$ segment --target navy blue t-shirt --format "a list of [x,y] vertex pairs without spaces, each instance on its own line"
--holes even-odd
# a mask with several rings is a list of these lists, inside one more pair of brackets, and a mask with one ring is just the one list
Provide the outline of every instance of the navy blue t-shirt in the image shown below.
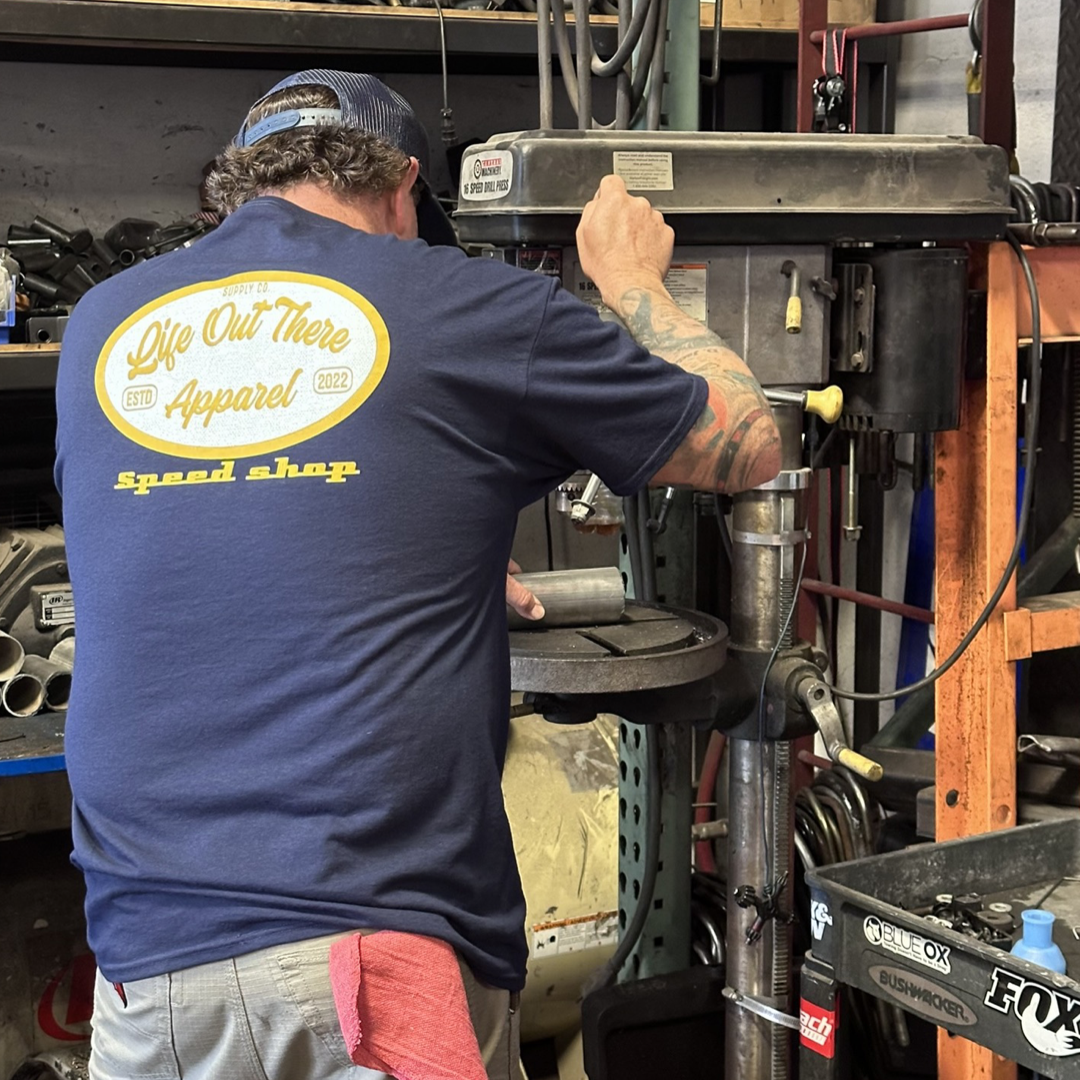
[[524,905],[500,789],[510,691],[503,581],[518,512],[580,466],[596,471],[619,494],[640,489],[677,447],[706,404],[706,382],[644,351],[549,279],[450,250],[363,233],[273,197],[243,206],[200,244],[146,263],[96,287],[77,307],[64,340],[59,374],[57,483],[63,495],[67,555],[78,608],[78,657],[67,725],[67,759],[74,800],[75,862],[85,872],[90,943],[108,981],[130,981],[287,942],[366,926],[420,933],[447,940],[492,985],[514,989],[525,981]]

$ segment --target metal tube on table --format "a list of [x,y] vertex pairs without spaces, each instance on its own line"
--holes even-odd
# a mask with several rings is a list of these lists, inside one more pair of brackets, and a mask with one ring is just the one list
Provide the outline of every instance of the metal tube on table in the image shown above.
[[44,701],[46,708],[56,711],[65,711],[68,707],[72,682],[71,667],[55,663],[41,656],[27,655],[23,664],[23,673],[31,675],[39,679],[44,687]]
[[0,630],[0,682],[4,682],[12,678],[19,673],[23,665],[25,653],[22,644],[15,638]]
[[28,717],[38,712],[44,703],[45,697],[44,686],[38,678],[29,674],[19,673],[0,686],[0,711],[16,717]]
[[625,609],[625,588],[621,572],[615,566],[594,569],[567,570],[516,575],[516,580],[535,594],[545,608],[545,617],[540,620],[528,620],[508,608],[509,629],[540,629],[564,626],[594,626],[620,622]]

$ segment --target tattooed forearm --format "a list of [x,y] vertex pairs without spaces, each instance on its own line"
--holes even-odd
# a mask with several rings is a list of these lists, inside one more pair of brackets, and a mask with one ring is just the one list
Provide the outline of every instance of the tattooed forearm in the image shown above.
[[687,439],[657,476],[656,482],[686,484],[707,490],[738,491],[764,482],[774,476],[779,467],[779,436],[760,386],[738,355],[717,335],[680,310],[666,291],[634,287],[620,294],[613,305],[636,341],[651,352],[710,381],[709,401]]
[[682,312],[669,298],[657,295],[641,288],[629,289],[618,299],[617,310],[636,341],[651,351],[668,358],[668,351],[696,351],[702,349],[730,349],[722,338]]

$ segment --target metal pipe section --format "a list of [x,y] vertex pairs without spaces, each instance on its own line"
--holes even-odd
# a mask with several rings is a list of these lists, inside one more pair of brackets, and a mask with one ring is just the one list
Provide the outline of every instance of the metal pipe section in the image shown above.
[[861,535],[861,527],[859,523],[859,489],[857,468],[856,441],[854,434],[849,438],[848,457],[848,463],[846,473],[846,494],[844,516],[843,535],[845,540],[853,542],[858,541]]
[[[766,865],[765,845],[768,841],[772,874],[782,873],[790,865],[792,854],[790,816],[790,743],[734,739],[729,744],[729,833],[740,841],[729,844],[728,865],[729,893],[740,884],[754,884],[759,894],[771,868]],[[729,899],[727,911],[727,984],[744,997],[752,998],[782,1012],[789,1012],[790,929],[773,919],[764,924],[760,940],[747,945],[746,932],[756,916],[753,909],[742,909]],[[742,1080],[786,1080],[790,1066],[790,1036],[788,1031],[730,1000],[725,1008],[725,1076]]]
[[649,6],[659,0],[643,0],[635,7],[631,21],[624,28],[624,5],[619,4],[619,41],[615,53],[606,60],[601,60],[592,50],[590,37],[590,51],[586,54],[590,59],[591,73],[599,77],[609,77],[621,71],[630,60],[633,52],[641,38],[649,13]]
[[804,577],[800,587],[808,592],[831,597],[896,615],[926,624],[933,624],[935,620],[934,613],[926,609],[887,599],[863,592]]
[[[968,28],[969,13],[963,14],[868,24],[844,28],[843,32],[848,41],[879,37],[886,37],[949,29]],[[810,42],[820,45],[825,41],[825,31],[817,30],[810,33]]]
[[44,688],[44,703],[47,708],[54,711],[66,711],[69,703],[72,679],[71,668],[36,655],[27,655],[24,660],[23,673],[33,676],[40,680]]
[[20,673],[0,686],[0,704],[3,712],[16,717],[30,717],[41,709],[45,700],[44,686],[38,678],[30,674]]
[[[743,654],[748,667],[763,680],[773,650],[794,644],[794,632],[788,614],[796,600],[796,550],[806,539],[806,492],[812,474],[802,467],[802,411],[794,406],[776,405],[773,411],[781,435],[782,471],[772,483],[733,497],[731,650]],[[740,841],[729,845],[728,866],[729,893],[741,886],[751,886],[759,896],[792,868],[791,748],[787,742],[741,738],[729,740],[729,834]],[[743,998],[753,999],[783,1013],[790,1013],[790,933],[787,926],[772,918],[765,922],[760,940],[747,942],[747,930],[756,915],[753,909],[743,909],[728,901],[728,986]],[[749,1010],[744,1003],[729,1000],[726,1009],[725,1076],[744,1080],[786,1080],[790,1067],[790,1037],[787,1029]],[[764,710],[785,709],[787,704],[765,689]],[[780,907],[791,910],[790,887],[780,895]]]
[[[630,126],[632,115],[631,71],[628,60],[616,77],[616,105],[615,126],[616,130],[627,130]],[[624,0],[618,7],[618,28],[620,45],[625,41],[630,25],[630,0]],[[650,13],[648,5],[656,0],[637,0],[644,10],[646,24]]]
[[578,85],[577,90],[578,128],[582,130],[590,130],[592,125],[591,63],[592,47],[589,17],[589,0],[574,0],[574,7]]
[[553,116],[552,40],[551,33],[551,0],[537,0],[538,56],[538,64],[540,103],[540,128],[548,131],[554,127]]
[[25,655],[23,647],[19,641],[7,633],[0,631],[0,682],[5,682],[18,674],[22,667]]
[[658,28],[654,49],[647,95],[645,125],[647,131],[659,130],[661,126],[665,79],[665,62],[667,43],[667,32],[669,9],[669,0],[660,0],[657,24]]
[[[810,479],[809,471],[800,469],[801,451],[801,410],[790,407],[774,407],[774,416],[781,433],[784,470],[772,484],[735,496],[733,507],[733,541],[732,578],[735,583],[731,608],[731,640],[733,648],[769,653],[776,643],[779,631],[795,598],[795,549],[805,538],[805,491]],[[786,637],[790,639],[793,631],[790,625]]]
[[701,76],[702,85],[713,87],[719,85],[721,73],[721,46],[723,15],[723,0],[715,0],[714,6],[714,21],[712,37],[711,65],[709,74]]
[[54,663],[73,669],[75,653],[75,637],[72,635],[61,640],[54,646],[49,655],[49,660]]
[[517,575],[517,581],[533,592],[545,607],[545,617],[538,621],[525,619],[508,607],[508,622],[511,630],[603,625],[620,622],[625,610],[625,588],[621,572],[615,567],[555,571]]

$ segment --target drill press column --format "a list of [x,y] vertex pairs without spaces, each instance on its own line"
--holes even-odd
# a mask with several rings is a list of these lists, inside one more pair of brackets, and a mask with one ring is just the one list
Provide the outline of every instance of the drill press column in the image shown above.
[[[791,1031],[748,1009],[746,1001],[759,1002],[785,1014],[790,1012],[790,930],[783,918],[768,917],[759,925],[761,909],[776,903],[783,913],[790,910],[790,898],[781,884],[790,873],[792,860],[790,742],[756,737],[757,708],[752,719],[729,743],[729,837],[727,942],[728,986],[745,1000],[729,1000],[726,1015],[725,1076],[730,1080],[784,1080],[790,1075]],[[731,647],[760,687],[775,649],[789,648],[794,643],[794,605],[800,546],[805,540],[805,493],[810,471],[801,469],[802,412],[798,407],[773,406],[782,438],[783,470],[772,484],[735,497],[733,514]],[[788,707],[784,695],[767,688],[760,709],[765,716]],[[741,907],[734,898],[735,889],[748,902],[752,889],[759,906]]]

